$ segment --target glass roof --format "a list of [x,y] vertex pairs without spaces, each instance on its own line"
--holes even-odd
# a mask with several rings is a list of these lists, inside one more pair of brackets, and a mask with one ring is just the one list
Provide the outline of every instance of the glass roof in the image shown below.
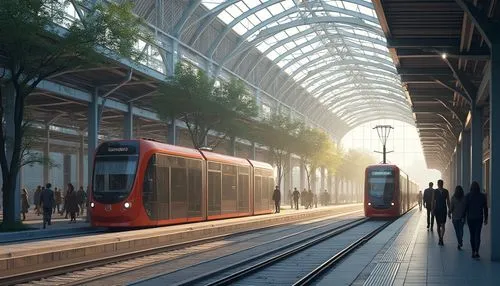
[[[358,110],[357,104],[365,106],[364,113],[370,112],[382,115],[398,110],[405,120],[412,120],[412,114],[407,102],[394,66],[386,46],[386,42],[371,1],[361,0],[226,0],[203,0],[202,4],[211,11],[217,11],[218,18],[230,27],[248,43],[252,44],[268,58],[273,61],[294,80],[338,116],[352,126],[358,117],[351,112]],[[286,93],[289,85],[279,92]],[[216,48],[219,43],[211,46]]]

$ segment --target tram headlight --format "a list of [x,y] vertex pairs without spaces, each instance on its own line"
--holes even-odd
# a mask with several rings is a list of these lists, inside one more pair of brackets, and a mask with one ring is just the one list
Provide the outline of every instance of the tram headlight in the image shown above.
[[368,205],[371,206],[371,202],[368,202]]
[[124,203],[124,208],[127,209],[129,209],[131,207],[131,203],[127,202]]
[[95,207],[95,203],[93,202],[91,202],[90,205],[91,208],[94,208]]
[[391,202],[391,206],[394,206],[395,205],[394,202]]

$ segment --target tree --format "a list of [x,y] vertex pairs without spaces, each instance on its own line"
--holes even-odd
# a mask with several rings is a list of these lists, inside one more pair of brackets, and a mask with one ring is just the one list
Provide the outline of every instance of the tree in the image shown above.
[[95,4],[88,8],[82,20],[68,25],[64,18],[64,13],[69,1],[55,0],[2,0],[0,7],[0,66],[4,71],[0,83],[4,89],[13,89],[12,96],[0,91],[0,116],[5,124],[0,124],[0,165],[2,169],[2,182],[4,205],[3,225],[14,225],[17,215],[13,211],[17,176],[22,163],[25,139],[23,140],[28,124],[24,124],[25,100],[40,82],[52,76],[77,67],[81,68],[103,64],[108,56],[121,56],[133,59],[139,55],[132,47],[143,36],[139,26],[141,21],[132,14],[132,2],[125,2],[121,4]]
[[358,150],[352,149],[347,152],[343,158],[338,172],[337,171],[338,178],[344,181],[350,181],[358,185],[362,185],[364,181],[365,171],[366,167],[376,162],[375,158],[370,154],[366,152]]
[[257,116],[257,107],[254,98],[250,96],[243,82],[234,78],[217,86],[215,80],[207,76],[205,72],[183,63],[177,63],[175,74],[169,81],[160,88],[160,93],[155,99],[156,109],[162,119],[167,122],[178,118],[185,123],[195,148],[205,147],[205,141],[210,131],[218,131],[221,135],[207,145],[214,147],[228,136],[233,136],[239,126],[245,119]]
[[265,134],[265,137],[261,139],[264,144],[269,147],[269,152],[273,163],[277,169],[277,184],[281,189],[281,181],[286,171],[290,168],[289,157],[292,152],[298,138],[297,137],[298,133],[302,126],[301,122],[290,119],[290,117],[278,113],[274,113],[266,120],[263,121],[269,128]]
[[314,174],[318,167],[324,167],[328,169],[328,171],[334,173],[340,164],[341,160],[340,154],[336,146],[325,132],[319,129],[303,128],[300,132],[299,138],[301,138],[301,145],[298,147],[299,153],[304,161],[306,174],[308,183],[308,188],[311,189],[311,175]]

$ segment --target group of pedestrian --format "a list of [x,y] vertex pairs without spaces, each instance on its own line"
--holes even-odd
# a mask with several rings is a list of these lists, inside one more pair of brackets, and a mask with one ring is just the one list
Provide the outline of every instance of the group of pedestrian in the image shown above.
[[[317,195],[310,190],[308,192],[305,188],[302,193],[298,191],[295,186],[293,193],[289,191],[289,196],[291,199],[291,208],[299,209],[299,199],[302,205],[307,209],[313,209],[313,204],[317,209],[318,201]],[[281,195],[280,191],[279,186],[275,186],[273,193],[272,199],[275,204],[275,213],[280,213],[280,207]],[[327,193],[326,189],[324,193]]]
[[463,246],[463,233],[464,224],[467,223],[469,228],[471,249],[473,258],[480,258],[479,251],[480,246],[482,225],[488,224],[488,211],[486,194],[482,193],[479,184],[475,181],[471,184],[469,193],[465,194],[462,186],[456,186],[455,191],[451,199],[448,190],[443,187],[443,180],[437,180],[438,188],[433,190],[433,183],[429,182],[429,187],[424,191],[423,198],[423,204],[427,211],[427,229],[433,232],[434,220],[436,221],[439,240],[438,244],[442,246],[444,243],[443,239],[445,231],[446,217],[451,218],[455,231],[458,245],[457,249],[461,250]]
[[[65,218],[70,217],[70,223],[76,223],[76,216],[83,213],[87,198],[86,193],[82,186],[77,192],[71,183],[67,184],[67,188],[63,196],[60,188],[55,188],[52,191],[52,185],[49,183],[44,186],[38,186],[34,193],[34,197],[33,199],[35,206],[35,211],[37,215],[43,214],[43,228],[46,228],[46,224],[50,225],[52,216],[57,211],[61,216],[65,214]],[[30,208],[28,191],[23,188],[21,195],[21,211],[24,221]],[[64,203],[63,207],[61,209],[61,203]]]

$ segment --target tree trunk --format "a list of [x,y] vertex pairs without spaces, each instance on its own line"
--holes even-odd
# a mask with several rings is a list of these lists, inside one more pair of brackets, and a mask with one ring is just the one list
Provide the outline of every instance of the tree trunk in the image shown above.
[[2,186],[3,192],[3,223],[4,227],[7,226],[11,226],[15,224],[16,222],[16,215],[13,210],[15,209],[14,203],[14,197],[13,189],[15,189],[10,181],[11,181],[10,176],[9,176],[8,180],[4,182],[3,182]]

